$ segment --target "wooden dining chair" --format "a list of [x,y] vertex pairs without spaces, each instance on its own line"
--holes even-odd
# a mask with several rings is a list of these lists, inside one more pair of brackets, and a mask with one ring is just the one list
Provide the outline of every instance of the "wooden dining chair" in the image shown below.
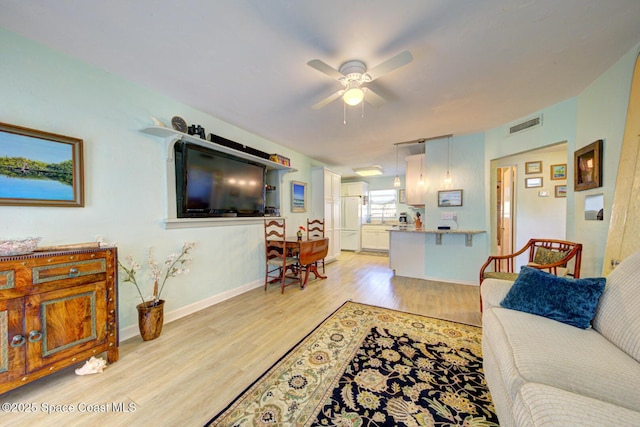
[[[325,238],[325,222],[324,217],[322,220],[318,219],[311,220],[307,217],[307,239],[316,238]],[[322,267],[323,275],[325,272],[325,262],[324,258],[320,262]],[[316,269],[317,267],[317,261],[316,263]]]
[[269,283],[281,282],[281,294],[286,286],[297,283],[302,287],[302,274],[296,253],[292,253],[287,246],[286,239],[286,225],[284,219],[265,219],[264,222],[266,265],[265,268],[265,292]]

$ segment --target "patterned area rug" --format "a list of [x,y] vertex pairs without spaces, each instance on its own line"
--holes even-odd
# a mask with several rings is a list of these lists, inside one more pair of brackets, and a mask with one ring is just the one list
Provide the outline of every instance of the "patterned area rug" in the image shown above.
[[345,427],[405,425],[410,426],[443,426],[462,425],[470,427],[498,426],[498,422],[482,370],[481,343],[481,328],[352,302],[347,302],[315,329],[224,410],[209,422],[207,426],[341,426]]

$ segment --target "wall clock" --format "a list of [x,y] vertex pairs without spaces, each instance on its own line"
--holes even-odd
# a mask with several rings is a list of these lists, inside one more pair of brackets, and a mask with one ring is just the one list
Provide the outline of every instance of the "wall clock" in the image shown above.
[[185,133],[187,132],[187,125],[186,121],[182,118],[178,116],[174,116],[171,120],[172,126],[175,130]]

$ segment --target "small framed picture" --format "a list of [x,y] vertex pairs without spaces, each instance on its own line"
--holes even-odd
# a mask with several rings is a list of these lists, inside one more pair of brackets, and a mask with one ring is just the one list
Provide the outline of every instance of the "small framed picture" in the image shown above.
[[292,197],[291,201],[292,205],[291,212],[307,212],[307,199],[306,188],[307,184],[302,182],[292,181]]
[[555,188],[555,197],[558,198],[566,198],[567,186],[565,185],[556,185]]
[[525,188],[539,188],[543,186],[543,178],[541,177],[534,177],[530,178],[526,178],[525,181]]
[[598,140],[574,152],[574,185],[575,191],[579,191],[601,187],[603,174],[602,165],[602,154],[603,140]]
[[462,194],[462,190],[449,190],[445,191],[438,191],[438,207],[444,207],[461,206],[463,205]]
[[565,164],[557,164],[555,165],[551,165],[551,170],[550,179],[553,180],[562,180],[566,179],[566,171],[567,165]]
[[526,162],[525,165],[525,173],[528,174],[532,174],[541,173],[542,171],[542,161],[534,161],[532,162]]

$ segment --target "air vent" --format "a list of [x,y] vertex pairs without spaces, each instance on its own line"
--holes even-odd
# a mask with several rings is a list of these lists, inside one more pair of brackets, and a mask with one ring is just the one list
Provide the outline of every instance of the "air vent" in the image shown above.
[[513,126],[509,128],[509,134],[514,134],[531,128],[536,127],[541,125],[541,116],[537,116],[537,117],[530,119],[518,124]]

